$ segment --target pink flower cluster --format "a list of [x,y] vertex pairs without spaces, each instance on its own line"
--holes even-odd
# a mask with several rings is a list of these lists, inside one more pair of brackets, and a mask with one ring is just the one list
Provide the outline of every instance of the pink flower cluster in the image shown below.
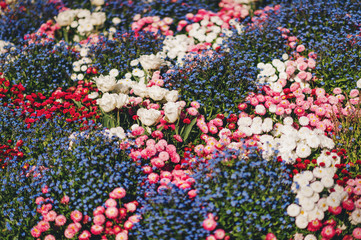
[[[45,199],[42,197],[38,197],[35,202],[40,207],[36,210],[42,215],[43,219],[42,221],[38,222],[38,224],[31,229],[31,235],[34,237],[40,237],[42,233],[44,233],[49,230],[52,224],[58,227],[65,226],[67,219],[65,216],[57,213],[53,210],[51,210],[53,201],[49,198]],[[73,238],[77,234],[79,233],[82,227],[81,220],[83,224],[88,223],[89,216],[85,216],[79,211],[76,210],[71,212],[70,218],[73,222],[68,225],[64,232],[64,236],[69,239]],[[85,230],[80,233],[79,238],[81,240],[88,240],[91,235],[89,231]],[[69,203],[69,196],[65,196],[61,199],[61,203],[65,205]],[[52,235],[48,234],[44,238],[48,240],[52,240],[56,238]],[[45,202],[50,202],[46,204]]]
[[228,240],[229,238],[230,237],[225,235],[225,231],[222,229],[216,229],[217,225],[215,218],[212,213],[209,213],[207,217],[203,222],[202,225],[204,229],[209,231],[213,231],[213,234],[207,236],[206,240],[211,240],[224,239]]
[[[361,239],[361,228],[357,227],[361,222],[361,178],[357,178],[353,179],[348,179],[346,186],[342,189],[349,194],[345,197],[340,205],[336,207],[329,206],[327,212],[325,212],[326,216],[323,221],[317,219],[313,220],[308,223],[307,230],[313,234],[319,233],[323,238],[321,239],[335,239],[335,238],[344,240]],[[349,222],[351,223],[351,227],[356,226],[352,231],[352,235],[344,235],[344,228],[341,228],[341,225],[350,226]],[[342,216],[342,215],[346,217],[337,217],[338,220],[342,219],[342,222],[336,222],[333,216]]]
[[157,86],[162,87],[163,87],[164,83],[164,80],[162,79],[160,71],[155,71],[152,76],[151,80],[148,82],[147,87]]
[[[39,207],[38,212],[42,214],[43,220],[38,222],[38,224],[31,229],[31,235],[36,238],[38,238],[44,233],[51,230],[54,231],[64,231],[64,237],[67,239],[71,239],[77,236],[79,240],[89,240],[92,235],[102,235],[102,239],[107,239],[107,236],[115,236],[115,240],[124,240],[128,239],[128,230],[132,229],[133,225],[140,221],[140,216],[135,214],[134,213],[138,206],[138,202],[134,201],[122,204],[118,204],[118,201],[126,196],[126,189],[119,187],[109,193],[109,199],[105,201],[105,207],[99,205],[93,212],[93,218],[91,223],[89,220],[89,216],[85,215],[85,216],[78,210],[71,211],[69,220],[64,215],[56,213],[52,208],[52,199],[48,198],[38,197],[35,202]],[[64,196],[59,203],[66,205],[69,203],[69,196]],[[53,234],[47,234],[44,239],[49,240],[56,240]],[[51,225],[55,225],[52,228]]]
[[[222,21],[221,28],[229,29],[230,27],[229,21],[232,19],[243,19],[249,15],[249,10],[241,4],[235,2],[230,0],[224,0],[219,3],[221,9],[219,12],[215,13],[204,9],[200,9],[196,14],[189,13],[186,15],[186,19],[191,22],[199,22],[203,20],[209,21],[207,25],[208,31],[211,31],[211,27],[215,25],[214,23],[210,21],[211,17],[218,17]],[[182,20],[178,22],[177,30],[180,31],[184,28],[188,33],[192,28],[192,24],[190,26],[186,20]]]
[[55,32],[61,28],[59,25],[60,24],[55,23],[51,20],[48,20],[48,21],[40,26],[40,27],[36,32],[25,36],[24,39],[29,39],[29,44],[35,41],[36,37],[38,36],[42,37],[40,36],[46,35],[46,39],[42,39],[45,41],[51,41],[55,39]]
[[133,19],[135,22],[132,23],[131,27],[134,32],[137,33],[141,31],[146,31],[154,33],[152,34],[157,34],[158,32],[159,31],[166,36],[174,34],[172,30],[171,31],[170,26],[173,22],[173,19],[169,17],[165,17],[164,20],[157,16],[141,17],[140,15],[136,15]]
[[268,6],[265,7],[265,8],[254,11],[254,15],[251,20],[256,25],[262,26],[262,23],[266,21],[268,18],[271,11],[273,11],[277,14],[279,11],[281,7],[280,5],[275,5],[274,7]]
[[[150,163],[154,166],[160,169],[164,167],[168,162],[176,163],[180,163],[180,157],[176,150],[175,146],[167,143],[166,139],[161,139],[157,142],[153,139],[148,139],[148,135],[142,135],[136,139],[136,143],[139,149],[132,149],[130,156],[136,162],[139,158],[146,159],[150,159]],[[160,131],[156,131],[152,133],[156,139],[159,135],[159,137],[163,135]],[[144,147],[144,149],[141,148]]]

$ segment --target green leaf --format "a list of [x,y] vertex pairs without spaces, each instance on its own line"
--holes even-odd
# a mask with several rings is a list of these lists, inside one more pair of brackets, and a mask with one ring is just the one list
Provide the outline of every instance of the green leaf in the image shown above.
[[81,102],[76,101],[73,99],[72,99],[74,103],[75,103],[78,108],[81,108],[82,106]]
[[193,119],[191,123],[186,127],[184,134],[184,136],[182,136],[183,140],[186,141],[191,131],[197,120],[197,118]]

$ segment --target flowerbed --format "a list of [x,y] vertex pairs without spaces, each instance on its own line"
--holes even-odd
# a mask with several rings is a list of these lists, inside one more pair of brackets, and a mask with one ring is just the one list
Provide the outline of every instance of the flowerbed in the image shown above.
[[361,72],[361,4],[357,1],[257,1],[233,0],[211,1],[155,0],[115,1],[111,0],[71,1],[52,0],[44,1],[0,1],[0,192],[0,239],[103,239],[267,239],[311,240],[316,239],[361,239],[360,104]]

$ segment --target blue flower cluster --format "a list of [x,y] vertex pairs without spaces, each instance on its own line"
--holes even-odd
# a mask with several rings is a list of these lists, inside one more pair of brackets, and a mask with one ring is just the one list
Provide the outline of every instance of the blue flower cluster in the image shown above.
[[[128,30],[134,16],[139,14],[143,17],[152,16],[157,16],[162,18],[171,16],[175,22],[184,19],[187,13],[191,13],[196,14],[199,9],[205,9],[214,11],[218,10],[218,1],[202,0],[194,0],[190,1],[182,0],[175,1],[169,0],[157,0],[151,1],[139,0],[131,1],[125,0],[121,1],[117,0],[108,0],[102,7],[102,11],[106,12],[107,16],[107,26],[111,26],[112,24],[111,20],[116,17],[122,21],[115,27],[120,30]],[[91,9],[90,1],[77,0],[79,1],[62,0],[66,7],[74,9],[77,8],[82,8]]]
[[199,198],[213,211],[217,212],[218,220],[218,227],[223,229],[230,234],[231,239],[248,239],[263,239],[267,232],[273,232],[279,239],[287,239],[290,237],[287,229],[292,229],[291,220],[284,209],[292,202],[291,194],[289,190],[292,183],[285,165],[274,160],[268,161],[264,160],[255,149],[249,148],[250,154],[246,157],[239,157],[240,152],[229,150],[223,152],[219,152],[218,156],[201,166],[194,175]]
[[193,1],[185,0],[179,0],[175,1],[171,0],[156,0],[152,1],[148,1],[145,3],[138,4],[135,11],[140,13],[144,16],[158,16],[162,18],[171,16],[175,21],[184,20],[187,13],[191,13],[196,14],[199,9],[206,9],[210,11],[217,11],[219,7],[217,1],[197,0],[191,0]]
[[93,56],[93,60],[94,66],[98,69],[100,73],[104,74],[108,74],[110,70],[114,68],[119,70],[121,78],[126,72],[131,72],[132,68],[130,64],[131,61],[138,58],[141,55],[145,55],[154,54],[160,51],[162,47],[163,38],[156,38],[150,33],[142,33],[137,37],[134,32],[130,31],[118,31],[115,35],[115,39],[111,40],[104,38],[102,38],[100,43],[91,46],[89,53],[90,56]]
[[[10,138],[14,144],[21,139],[23,143],[18,149],[24,153],[24,157],[14,156],[7,160],[7,166],[0,169],[0,205],[2,210],[0,214],[2,224],[7,223],[7,227],[0,225],[1,229],[14,230],[5,234],[10,235],[14,233],[14,238],[24,239],[25,233],[29,234],[28,227],[36,225],[36,208],[35,199],[39,196],[48,197],[54,200],[53,205],[55,210],[59,208],[61,198],[66,195],[70,197],[69,210],[81,210],[85,214],[91,214],[95,207],[100,206],[109,198],[109,194],[114,188],[121,187],[126,188],[127,194],[124,201],[135,201],[137,186],[142,180],[141,168],[129,159],[127,150],[120,150],[118,139],[109,139],[104,136],[104,132],[93,128],[83,132],[75,132],[79,127],[67,123],[63,118],[57,117],[51,120],[43,119],[35,123],[28,129],[21,121],[21,112],[5,107],[1,103],[0,108],[0,116],[1,144],[5,143]],[[48,186],[49,192],[42,195],[43,186]],[[28,219],[26,223],[23,219]]]
[[119,141],[107,139],[102,131],[87,130],[83,132],[73,134],[76,139],[65,137],[59,138],[54,142],[47,143],[46,150],[46,156],[42,156],[37,159],[36,166],[43,166],[47,168],[39,183],[46,183],[50,190],[49,197],[53,198],[55,205],[59,204],[61,197],[65,195],[70,197],[69,206],[71,210],[81,210],[85,215],[91,213],[97,206],[101,206],[109,197],[109,193],[115,188],[122,187],[128,191],[125,200],[133,201],[136,194],[136,186],[141,180],[140,167],[131,161],[128,156],[129,152],[119,149]]
[[0,55],[0,68],[7,78],[12,80],[14,84],[22,83],[25,88],[32,90],[32,92],[38,91],[44,93],[44,95],[49,94],[59,87],[68,87],[75,83],[70,78],[72,71],[73,63],[79,56],[73,52],[68,44],[64,43],[57,44],[56,42],[52,42],[34,43],[27,46],[25,41],[21,41],[17,46],[7,53]]
[[316,75],[322,82],[324,88],[330,90],[335,87],[341,87],[345,90],[350,90],[356,86],[356,81],[361,78],[361,66],[360,62],[361,56],[361,33],[359,24],[361,20],[361,2],[352,0],[339,1],[335,0],[325,1],[299,0],[293,1],[277,1],[282,2],[279,14],[271,16],[269,20],[289,29],[293,35],[297,37],[307,50],[315,52],[318,56],[317,60]]
[[203,205],[199,198],[191,199],[189,198],[187,193],[190,189],[183,190],[171,184],[169,184],[170,189],[164,189],[158,193],[153,190],[154,186],[144,185],[142,190],[147,193],[147,197],[143,198],[139,197],[137,202],[141,203],[142,207],[139,211],[143,219],[135,225],[133,231],[129,233],[136,239],[162,239],[170,240],[183,239],[187,240],[200,239],[205,239],[209,232],[202,228],[202,222],[205,218],[208,211],[207,206]]
[[258,71],[257,62],[267,62],[280,57],[285,53],[288,48],[277,27],[272,22],[263,27],[251,26],[245,27],[243,33],[239,34],[235,32],[232,36],[224,40],[224,45],[219,52],[214,52],[211,57],[205,54],[191,59],[185,60],[184,65],[175,67],[173,73],[165,75],[166,86],[171,88],[178,89],[182,95],[183,99],[190,101],[197,100],[204,108],[206,105],[206,116],[214,115],[220,112],[226,112],[233,113],[237,111],[237,106],[244,98],[247,92],[255,89]]
[[[0,238],[5,237],[1,234],[6,234],[7,239],[25,239],[25,233],[29,234],[28,227],[36,224],[35,220],[36,210],[35,198],[41,194],[40,188],[44,183],[41,177],[43,173],[41,165],[36,165],[37,159],[43,159],[49,161],[51,154],[48,143],[50,142],[61,143],[57,138],[64,137],[71,133],[71,129],[63,124],[64,120],[57,118],[51,121],[42,120],[38,122],[34,123],[33,127],[28,129],[22,120],[21,111],[9,107],[5,107],[3,103],[0,104],[0,144],[6,143],[14,148],[17,142],[21,140],[23,144],[18,146],[18,150],[24,154],[24,157],[10,154],[6,162],[7,166],[0,169],[0,208],[3,210],[0,212],[1,224],[6,224],[6,226],[0,225],[1,230],[6,229],[11,231],[7,232],[0,231]],[[11,144],[7,140],[12,140]]]
[[17,43],[23,39],[24,35],[35,32],[40,26],[48,20],[54,18],[58,13],[57,4],[51,1],[43,0],[31,1],[33,0],[19,0],[17,1],[12,1],[16,4],[8,6],[6,10],[8,12],[0,17],[0,40],[9,41],[13,43]]

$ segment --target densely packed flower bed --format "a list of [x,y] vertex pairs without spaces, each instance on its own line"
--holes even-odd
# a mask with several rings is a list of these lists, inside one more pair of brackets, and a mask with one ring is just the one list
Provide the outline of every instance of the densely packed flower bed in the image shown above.
[[361,106],[360,102],[361,74],[361,2],[354,0],[292,0],[194,0],[75,0],[0,0],[0,239],[77,239],[82,240],[169,239],[237,239],[296,240],[361,239]]

